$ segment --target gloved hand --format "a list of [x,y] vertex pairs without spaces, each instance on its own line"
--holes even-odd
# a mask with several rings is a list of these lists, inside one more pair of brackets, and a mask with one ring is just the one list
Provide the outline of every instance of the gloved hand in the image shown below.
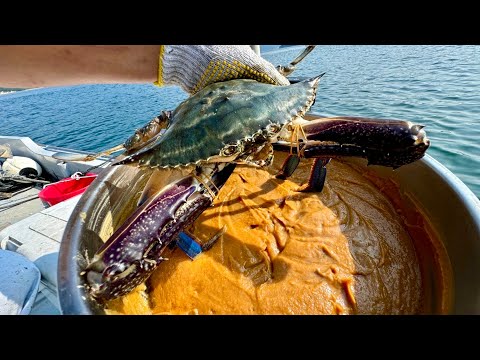
[[275,69],[273,65],[259,56],[247,45],[162,45],[160,49],[158,79],[154,84],[160,86],[169,84],[181,86],[185,90],[192,95],[211,83],[241,78],[253,79],[262,82],[277,85],[288,85],[289,81]]

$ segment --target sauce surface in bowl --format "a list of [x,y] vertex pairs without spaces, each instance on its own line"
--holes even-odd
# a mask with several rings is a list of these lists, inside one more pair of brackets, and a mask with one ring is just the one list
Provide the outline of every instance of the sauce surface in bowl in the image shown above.
[[446,285],[431,285],[431,281],[442,282],[443,276],[431,277],[430,272],[437,273],[438,259],[431,260],[434,255],[425,231],[418,230],[425,224],[405,224],[411,218],[399,215],[398,197],[385,195],[385,189],[379,190],[384,183],[365,172],[364,168],[342,161],[331,160],[324,190],[320,193],[304,193],[295,191],[307,181],[312,161],[303,160],[292,177],[285,181],[274,178],[286,155],[276,153],[274,163],[268,170],[239,165],[215,200],[214,206],[203,213],[194,224],[194,234],[204,242],[225,225],[227,231],[210,250],[201,254],[192,261],[179,248],[168,254],[169,260],[162,263],[146,284],[132,293],[108,304],[108,313],[147,314],[415,314],[447,311],[442,300],[433,305],[432,297],[444,295]]

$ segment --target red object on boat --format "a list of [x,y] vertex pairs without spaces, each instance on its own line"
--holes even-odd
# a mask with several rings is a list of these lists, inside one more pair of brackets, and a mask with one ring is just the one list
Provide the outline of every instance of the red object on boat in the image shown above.
[[52,206],[63,201],[80,194],[84,192],[93,180],[96,178],[97,174],[93,173],[88,173],[84,176],[76,176],[63,179],[58,182],[49,185],[45,187],[40,191],[38,195],[41,200],[47,203]]

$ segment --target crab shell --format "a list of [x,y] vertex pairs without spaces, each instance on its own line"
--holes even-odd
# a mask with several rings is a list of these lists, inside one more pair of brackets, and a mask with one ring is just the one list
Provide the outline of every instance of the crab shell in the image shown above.
[[114,164],[126,164],[137,161],[139,166],[160,167],[175,167],[208,162],[231,162],[258,151],[269,141],[273,141],[284,125],[306,113],[314,102],[320,76],[313,79],[286,86],[276,86],[243,79],[211,84],[181,103],[173,112],[170,125],[164,133],[151,143]]

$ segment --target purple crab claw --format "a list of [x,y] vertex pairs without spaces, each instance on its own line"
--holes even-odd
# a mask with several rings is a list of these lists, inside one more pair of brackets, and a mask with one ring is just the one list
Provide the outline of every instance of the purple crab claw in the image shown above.
[[235,164],[213,165],[213,172],[208,181],[200,181],[197,176],[186,176],[168,185],[141,205],[114,233],[98,250],[90,263],[81,274],[91,295],[99,301],[107,301],[127,294],[147,279],[163,260],[162,253],[179,235],[194,222],[199,215],[211,205],[220,188],[224,185],[235,168]]
[[[290,152],[291,154],[285,161],[277,178],[284,179],[293,173],[302,157],[322,159],[319,161],[315,161],[312,170],[308,184],[302,191],[313,191],[323,188],[326,174],[326,165],[331,157],[348,156],[367,158],[369,165],[380,165],[395,168],[411,163],[423,157],[430,144],[422,125],[414,124],[408,121],[357,117],[334,117],[332,118],[320,118],[309,121],[299,120],[291,126],[273,146],[276,151]],[[296,138],[295,143],[291,140]]]
[[430,141],[421,125],[414,124],[408,121],[357,117],[337,117],[326,119],[320,119],[309,123],[302,127],[307,136],[307,145],[304,150],[304,157],[318,157],[353,156],[367,158],[369,165],[380,165],[395,168],[411,163],[422,158],[430,145]]

